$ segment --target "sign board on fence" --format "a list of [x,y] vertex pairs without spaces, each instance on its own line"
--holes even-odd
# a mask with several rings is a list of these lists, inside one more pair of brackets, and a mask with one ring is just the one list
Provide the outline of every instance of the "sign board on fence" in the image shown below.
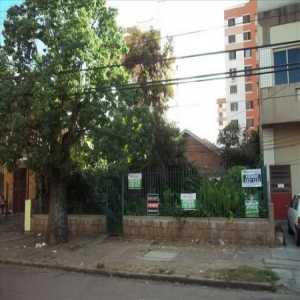
[[196,193],[181,193],[180,196],[181,202],[181,206],[183,210],[195,210],[196,208]]
[[242,180],[242,187],[249,188],[258,187],[262,187],[262,178],[261,169],[245,169],[247,170],[242,170],[241,174]]
[[157,194],[147,194],[147,215],[159,216],[159,206],[160,202],[159,195]]
[[246,195],[245,205],[246,213],[246,217],[252,217],[254,218],[259,216],[259,194],[257,193],[250,193]]
[[133,190],[137,190],[142,188],[142,173],[129,173],[128,176],[128,189]]

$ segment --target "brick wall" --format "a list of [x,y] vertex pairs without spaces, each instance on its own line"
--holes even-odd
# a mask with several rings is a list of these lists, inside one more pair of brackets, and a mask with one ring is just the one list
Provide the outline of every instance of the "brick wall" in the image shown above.
[[209,149],[204,145],[200,143],[192,137],[188,135],[184,135],[185,143],[185,155],[188,161],[192,163],[197,168],[206,170],[210,172],[217,172],[222,168],[221,165],[221,159],[220,155]]
[[[168,241],[182,241],[189,242],[196,241],[200,243],[219,243],[221,239],[225,244],[240,245],[273,246],[275,237],[274,223],[266,219],[238,219],[230,220],[222,218],[184,218],[164,217],[136,216],[124,216],[123,221],[123,227],[124,237],[130,239],[138,239]],[[93,215],[69,215],[69,229],[72,236],[89,235],[96,235],[106,232],[106,220],[105,216]],[[37,233],[46,233],[47,227],[47,215],[32,215],[32,232]]]
[[[72,236],[89,235],[95,235],[107,232],[106,231],[106,221],[105,216],[97,215],[68,215],[69,230]],[[32,231],[34,233],[41,233],[45,234],[47,230],[48,215],[32,215],[31,225]]]
[[194,240],[200,243],[207,243],[209,242],[216,243],[222,240],[225,244],[246,245],[253,245],[272,246],[274,242],[274,227],[273,223],[266,219],[237,219],[231,220],[220,218],[184,218],[162,217],[153,217],[147,216],[141,217],[131,216],[127,216],[123,218],[124,234],[125,238],[156,240],[164,240],[183,241],[190,242]]

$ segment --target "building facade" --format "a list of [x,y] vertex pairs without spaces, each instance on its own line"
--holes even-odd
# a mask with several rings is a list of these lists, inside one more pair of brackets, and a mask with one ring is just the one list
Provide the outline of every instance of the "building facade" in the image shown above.
[[219,173],[223,171],[222,160],[220,150],[213,144],[206,140],[199,137],[190,131],[185,129],[183,133],[183,138],[185,142],[185,155],[187,160],[202,173],[210,175],[214,175]]
[[227,111],[226,102],[226,98],[218,98],[217,101],[217,110],[218,126],[219,130],[222,130],[227,124]]
[[[259,122],[258,85],[257,76],[252,75],[252,69],[255,69],[257,65],[257,50],[250,47],[256,47],[256,31],[257,21],[256,23],[257,4],[256,0],[250,0],[244,4],[230,8],[224,11],[225,31],[225,49],[227,51],[225,58],[226,72],[228,72],[230,78],[226,79],[226,108],[227,118],[226,123],[234,122],[238,124],[241,130],[256,128],[259,126]],[[243,48],[243,50],[238,51],[236,50]]]
[[0,192],[4,197],[7,204],[7,208],[9,213],[24,213],[25,201],[27,199],[31,199],[33,202],[33,206],[36,199],[36,179],[34,173],[28,169],[24,167],[16,168],[13,172],[9,172],[6,168],[0,166]]
[[263,154],[264,163],[267,169],[269,196],[274,205],[274,211],[275,219],[287,219],[287,208],[293,195],[300,192],[300,42],[296,42],[300,40],[300,5],[299,0],[286,0],[284,1],[258,1],[258,9],[257,41],[258,45],[270,45],[259,50],[259,57],[260,67],[265,67],[271,69],[272,73],[260,75],[261,138],[261,146]]

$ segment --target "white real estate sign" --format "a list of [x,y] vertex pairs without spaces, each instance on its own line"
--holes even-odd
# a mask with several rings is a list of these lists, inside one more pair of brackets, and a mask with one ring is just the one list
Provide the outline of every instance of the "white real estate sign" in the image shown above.
[[137,190],[142,188],[142,173],[129,173],[128,176],[128,189],[133,190]]
[[262,186],[262,178],[261,169],[245,169],[247,170],[242,170],[241,175],[242,183],[242,187],[249,188],[263,187]]
[[196,208],[196,193],[181,193],[180,196],[182,208],[184,210],[195,210]]

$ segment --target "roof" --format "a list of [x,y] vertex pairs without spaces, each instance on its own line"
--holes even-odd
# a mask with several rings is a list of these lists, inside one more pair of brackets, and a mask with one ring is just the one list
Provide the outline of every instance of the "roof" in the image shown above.
[[198,137],[197,135],[193,133],[189,130],[185,129],[183,132],[183,135],[186,134],[190,136],[195,139],[195,140],[203,145],[208,149],[214,152],[218,155],[220,155],[220,150],[217,146],[206,139]]

